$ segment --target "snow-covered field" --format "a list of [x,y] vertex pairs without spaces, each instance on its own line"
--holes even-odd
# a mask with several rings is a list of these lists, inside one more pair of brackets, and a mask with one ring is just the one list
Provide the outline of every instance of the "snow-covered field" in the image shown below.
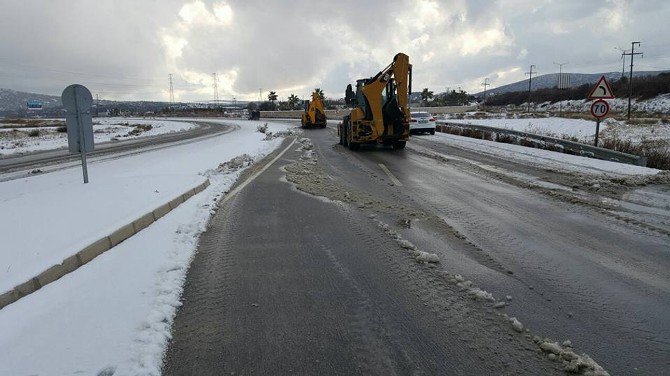
[[442,133],[437,133],[433,136],[425,136],[432,140],[446,143],[458,147],[471,150],[475,150],[481,153],[503,158],[513,161],[520,161],[533,166],[558,170],[581,173],[606,174],[623,176],[650,175],[658,174],[660,170],[584,157],[515,145],[471,138]]
[[[266,139],[256,128],[262,122],[232,121],[242,128],[237,131],[198,142],[120,158],[89,163],[90,184],[82,185],[80,168],[72,168],[19,180],[0,182],[0,228],[3,246],[0,252],[0,290],[5,291],[77,251],[82,246],[163,203],[209,177],[210,186],[144,230],[65,277],[0,310],[0,374],[15,375],[95,375],[104,370],[116,371],[115,375],[158,374],[171,323],[179,303],[181,288],[200,233],[204,230],[215,200],[226,192],[240,174],[240,170],[218,167],[222,163],[244,153],[258,159],[280,146],[281,138]],[[288,129],[286,124],[269,123],[269,131],[276,132]]]
[[[595,135],[595,124],[594,120],[575,119],[549,116],[550,112],[543,112],[528,114],[505,111],[501,112],[469,112],[462,114],[453,114],[443,117],[445,121],[464,124],[473,124],[494,127],[575,140],[585,143],[592,143]],[[600,140],[607,141],[612,141],[616,140],[629,142],[635,145],[640,145],[647,151],[665,152],[670,149],[670,125],[667,118],[658,117],[634,118],[630,121],[611,118],[603,119],[600,126]],[[657,102],[662,100],[656,97]]]
[[[644,112],[654,114],[670,114],[670,94],[662,94],[656,97],[646,100],[637,100],[633,99],[631,103],[631,110],[635,112]],[[559,111],[559,108],[564,111],[581,112],[589,112],[592,102],[587,100],[568,100],[554,103],[547,102],[533,105],[536,110]],[[628,102],[627,98],[612,99],[607,101],[610,106],[610,111],[617,112],[622,112],[627,111]],[[523,108],[525,104],[518,106]]]
[[670,145],[670,124],[661,123],[632,125],[622,121],[609,121],[608,125],[601,135],[603,137],[608,137],[626,140],[636,143],[655,143],[661,145]]
[[[120,140],[151,136],[188,130],[194,128],[194,124],[183,121],[171,121],[152,119],[120,118],[96,118],[93,125],[94,135],[94,141],[97,143],[115,140]],[[25,153],[35,151],[68,148],[67,133],[58,132],[56,127],[42,127],[38,128],[22,127],[0,129],[0,156]],[[30,131],[39,131],[39,136],[32,137],[28,136]],[[145,130],[149,127],[138,127],[151,125],[151,129]]]
[[[464,124],[473,124],[508,129],[525,132],[556,137],[575,137],[581,140],[592,140],[595,134],[595,122],[579,119],[571,119],[556,117],[549,117],[545,118],[535,118],[515,119],[499,118],[477,119],[448,119],[449,122]],[[604,121],[601,125],[601,130],[605,129],[610,122]]]

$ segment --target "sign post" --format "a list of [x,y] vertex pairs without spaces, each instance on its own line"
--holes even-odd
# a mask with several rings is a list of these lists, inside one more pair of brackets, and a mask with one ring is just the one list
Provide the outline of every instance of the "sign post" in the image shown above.
[[601,99],[600,99],[593,102],[591,108],[591,113],[596,119],[596,130],[595,137],[594,146],[598,146],[599,128],[601,120],[604,117],[608,114],[610,108],[608,103]]
[[615,98],[609,84],[606,80],[604,74],[599,80],[591,91],[588,97],[590,99],[596,99],[592,104],[590,109],[591,113],[596,119],[596,131],[595,135],[594,146],[598,146],[599,130],[601,119],[607,115],[610,109],[609,104],[603,99],[613,99]]
[[67,111],[66,120],[69,151],[72,153],[80,153],[82,162],[83,175],[84,183],[88,183],[88,175],[86,157],[86,153],[94,150],[91,109],[92,105],[92,96],[89,90],[85,87],[79,84],[75,84],[67,87],[63,92],[61,97],[63,105]]

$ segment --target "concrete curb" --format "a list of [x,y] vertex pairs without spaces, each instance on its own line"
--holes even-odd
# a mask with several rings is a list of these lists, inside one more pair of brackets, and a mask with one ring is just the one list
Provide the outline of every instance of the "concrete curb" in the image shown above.
[[210,184],[209,179],[180,195],[150,212],[143,215],[134,221],[125,225],[108,235],[92,243],[66,259],[60,264],[52,266],[29,280],[16,286],[11,290],[0,294],[0,309],[38,290],[42,287],[74,271],[88,262],[144,229],[177,207],[188,199],[207,188]]

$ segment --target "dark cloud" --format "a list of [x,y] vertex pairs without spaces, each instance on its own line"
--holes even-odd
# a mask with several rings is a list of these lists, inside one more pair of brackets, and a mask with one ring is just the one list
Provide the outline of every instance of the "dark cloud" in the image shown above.
[[657,70],[669,65],[670,47],[663,30],[670,13],[670,3],[663,1],[500,1],[344,0],[339,2],[306,0],[274,1],[103,0],[95,2],[84,0],[19,1],[5,0],[0,18],[0,86],[22,90],[58,94],[68,83],[81,82],[106,98],[162,100],[167,99],[167,73],[173,73],[178,97],[185,100],[206,100],[212,97],[212,72],[218,72],[221,98],[257,99],[259,88],[278,91],[281,97],[293,92],[304,97],[315,87],[320,87],[333,96],[341,96],[346,85],[358,78],[372,75],[385,66],[397,51],[408,52],[415,67],[415,88],[426,87],[439,91],[459,85],[470,91],[477,91],[483,78],[488,76],[495,86],[522,79],[529,64],[535,64],[542,74],[557,70],[553,62],[569,62],[565,69],[582,72],[615,71],[621,69],[620,53],[614,47],[629,48],[631,40],[642,40],[646,55],[640,68]]

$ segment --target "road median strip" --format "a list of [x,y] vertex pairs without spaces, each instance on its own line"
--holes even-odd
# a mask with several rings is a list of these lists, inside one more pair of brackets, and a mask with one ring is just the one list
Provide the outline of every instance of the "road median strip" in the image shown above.
[[125,225],[108,235],[92,243],[64,260],[60,264],[54,265],[27,281],[0,295],[0,309],[28,295],[74,271],[120,243],[141,231],[189,199],[209,186],[210,182],[206,180],[204,182],[151,211],[141,216],[132,222]]

